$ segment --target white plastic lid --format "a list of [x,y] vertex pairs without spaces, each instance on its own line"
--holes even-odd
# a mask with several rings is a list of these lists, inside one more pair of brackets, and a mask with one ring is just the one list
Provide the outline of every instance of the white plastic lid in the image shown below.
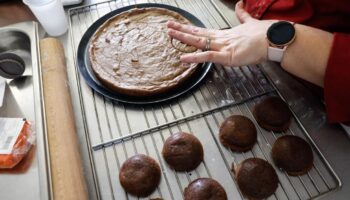
[[53,1],[56,1],[54,0],[23,0],[23,3],[29,6],[29,5],[32,6],[42,6],[47,4]]

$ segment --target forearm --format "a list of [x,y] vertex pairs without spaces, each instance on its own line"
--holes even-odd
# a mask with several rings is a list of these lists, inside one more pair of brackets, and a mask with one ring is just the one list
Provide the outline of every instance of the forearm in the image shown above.
[[296,38],[294,42],[290,45],[288,47],[284,55],[281,65],[285,70],[292,74],[317,85],[323,87],[324,83],[324,78],[333,39],[333,35],[331,33],[310,27],[298,24],[295,25],[296,31]]

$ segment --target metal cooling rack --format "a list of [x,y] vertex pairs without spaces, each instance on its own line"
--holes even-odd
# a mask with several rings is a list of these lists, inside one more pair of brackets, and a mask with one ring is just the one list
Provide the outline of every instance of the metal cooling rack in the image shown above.
[[[177,99],[160,105],[143,107],[126,105],[111,101],[96,93],[90,88],[86,84],[75,66],[79,95],[83,113],[86,137],[90,144],[94,144],[94,149],[89,147],[92,161],[84,161],[92,163],[94,176],[94,184],[100,199],[138,199],[124,192],[119,182],[118,176],[121,165],[127,158],[139,153],[150,155],[159,162],[163,173],[160,185],[157,189],[149,198],[161,197],[166,200],[172,199],[177,200],[182,198],[183,189],[193,180],[199,177],[211,177],[219,181],[224,187],[230,199],[245,199],[237,188],[234,177],[230,171],[232,163],[237,164],[249,157],[259,157],[267,160],[272,163],[270,153],[271,147],[277,137],[286,134],[293,134],[304,138],[312,144],[315,157],[314,166],[310,172],[304,176],[292,177],[276,169],[280,182],[278,189],[269,199],[315,199],[340,187],[339,179],[296,118],[288,131],[282,134],[275,134],[260,128],[253,117],[251,111],[255,103],[261,96],[272,95],[278,95],[277,92],[257,66],[246,66],[238,68],[223,67],[216,65],[200,87]],[[88,27],[101,16],[117,8],[138,3],[162,3],[180,7],[194,14],[209,28],[224,28],[230,25],[213,1],[203,0],[125,1],[111,1],[73,8],[69,10],[70,24],[70,34],[73,52],[76,52],[80,39]],[[163,144],[167,137],[178,131],[185,131],[195,134],[201,141],[204,147],[204,161],[196,170],[185,173],[174,172],[165,163],[161,155]],[[258,129],[258,141],[252,150],[246,153],[236,153],[229,151],[221,145],[218,139],[218,130],[221,122],[231,114],[242,114],[252,119]]]

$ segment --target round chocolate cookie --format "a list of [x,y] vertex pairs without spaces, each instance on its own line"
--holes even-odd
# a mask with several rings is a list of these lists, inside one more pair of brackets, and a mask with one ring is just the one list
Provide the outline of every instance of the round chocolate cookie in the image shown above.
[[168,163],[170,167],[177,171],[189,171],[195,169],[203,160],[203,148],[199,140],[194,136],[190,134],[183,132],[178,133],[174,134],[167,139],[164,144],[162,152],[164,159]]
[[291,135],[286,135],[278,138],[275,142],[272,148],[272,157],[274,162],[276,166],[286,171],[288,174],[293,176],[302,175],[308,172],[312,168],[313,164],[313,155],[312,150],[309,144],[303,139],[299,137]]
[[226,147],[231,149],[232,151],[243,152],[250,150],[254,145],[257,139],[257,132],[255,126],[252,121],[248,118],[244,116],[238,115],[234,115],[225,119],[225,121],[221,124],[219,132],[220,140],[221,143]]
[[268,197],[273,194],[276,190],[278,186],[279,181],[276,173],[273,167],[266,161],[262,159],[258,158],[248,158],[241,163],[232,170],[235,174],[238,185],[244,196],[248,197],[250,199],[263,199]]
[[200,178],[193,181],[185,188],[184,193],[184,200],[227,200],[227,196],[225,191],[223,187],[216,181],[210,178]]
[[267,97],[257,104],[255,106],[253,112],[253,114],[256,120],[261,127],[269,131],[273,131],[280,132],[285,131],[288,129],[291,122],[292,113],[289,109],[288,105],[280,98],[275,96],[269,96],[271,97]]
[[152,158],[148,156],[142,154],[138,154],[126,160],[123,164],[120,171],[119,175],[119,179],[122,186],[127,192],[133,195],[141,197],[145,197],[151,194],[157,187],[160,181],[161,175],[160,167],[156,161]]

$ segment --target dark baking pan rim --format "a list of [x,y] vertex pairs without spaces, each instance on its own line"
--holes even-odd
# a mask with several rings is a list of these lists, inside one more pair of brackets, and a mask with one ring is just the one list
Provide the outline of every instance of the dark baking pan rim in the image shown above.
[[108,98],[122,103],[143,105],[159,103],[174,99],[188,92],[192,89],[196,87],[205,77],[210,70],[213,64],[211,63],[207,63],[199,64],[198,69],[192,74],[190,78],[180,85],[174,89],[167,92],[152,96],[146,97],[136,97],[122,94],[111,90],[105,87],[95,76],[91,68],[88,51],[90,40],[93,35],[98,28],[106,21],[116,15],[122,12],[135,8],[145,8],[152,7],[165,8],[176,12],[180,14],[189,20],[195,25],[201,27],[205,27],[203,23],[196,17],[190,13],[186,11],[179,8],[163,4],[149,3],[144,4],[137,4],[120,8],[110,12],[100,18],[91,25],[84,34],[79,44],[77,54],[77,62],[79,70],[81,74],[84,78],[86,82],[93,90],[102,95]]

